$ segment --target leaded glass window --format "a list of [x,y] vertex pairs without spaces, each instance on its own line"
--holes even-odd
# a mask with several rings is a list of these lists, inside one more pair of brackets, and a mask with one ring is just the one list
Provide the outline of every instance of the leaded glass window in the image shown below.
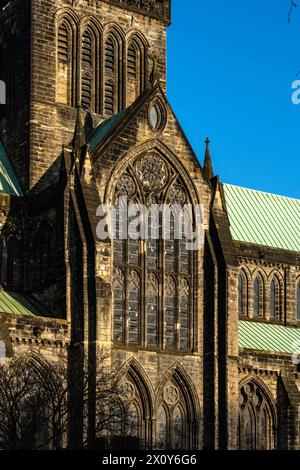
[[190,310],[189,303],[190,299],[189,292],[189,285],[187,281],[183,279],[180,284],[180,305],[179,303],[180,309],[179,317],[180,331],[180,349],[188,349],[189,345],[189,314]]
[[114,275],[115,279],[114,280],[114,339],[119,342],[124,342],[124,308],[125,304],[124,302],[125,298],[124,285],[124,275],[120,269],[116,269]]
[[137,272],[133,271],[130,276],[129,281],[128,309],[128,342],[132,344],[139,344],[139,334],[140,312],[140,281],[139,276]]
[[[161,347],[165,349],[188,349],[192,347],[193,310],[194,306],[193,292],[196,266],[196,252],[189,251],[185,235],[190,232],[184,227],[184,221],[179,212],[185,202],[189,202],[189,198],[182,182],[173,177],[172,184],[167,186],[170,176],[170,165],[158,155],[149,155],[140,157],[126,168],[115,183],[115,216],[116,235],[113,243],[114,249],[114,266],[121,269],[124,274],[124,308],[123,335],[119,336],[124,344],[138,344],[144,347]],[[128,235],[125,240],[121,240],[119,235],[124,233],[124,222],[118,208],[126,196],[129,210],[127,225]],[[147,227],[139,225],[144,221],[148,221]],[[165,211],[161,208],[163,203],[169,210]],[[130,277],[135,272],[135,283]],[[141,233],[147,235],[148,230],[148,237],[140,237]],[[139,205],[142,200],[143,208]],[[148,213],[144,212],[147,207]]]
[[159,305],[158,286],[158,280],[154,274],[150,273],[147,279],[147,345],[157,345],[158,339],[158,309]]
[[176,286],[173,278],[169,277],[167,281],[166,292],[166,301],[165,324],[165,343],[167,347],[174,348],[175,346],[175,330],[176,308]]

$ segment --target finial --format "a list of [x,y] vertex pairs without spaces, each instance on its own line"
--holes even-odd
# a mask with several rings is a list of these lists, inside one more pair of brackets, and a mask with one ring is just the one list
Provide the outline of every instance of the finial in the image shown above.
[[211,158],[210,149],[209,144],[210,146],[210,141],[208,137],[207,137],[205,141],[206,147],[205,157],[203,169],[205,175],[209,181],[214,177],[214,173]]

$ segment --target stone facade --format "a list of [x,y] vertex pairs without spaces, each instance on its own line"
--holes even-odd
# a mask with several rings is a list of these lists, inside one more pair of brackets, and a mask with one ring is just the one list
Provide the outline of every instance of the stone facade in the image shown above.
[[[296,283],[300,273],[300,254],[239,243],[232,241],[222,184],[213,176],[208,144],[205,166],[200,165],[166,98],[166,32],[170,19],[170,1],[66,0],[13,0],[0,15],[1,78],[7,82],[8,103],[1,111],[0,136],[24,192],[21,199],[2,195],[1,206],[2,261],[1,282],[3,288],[36,297],[52,318],[1,316],[0,338],[4,340],[10,357],[37,351],[48,361],[58,361],[60,351],[81,343],[90,355],[90,345],[108,350],[113,364],[120,372],[120,381],[125,383],[127,405],[132,407],[139,423],[139,439],[143,448],[170,447],[181,449],[299,448],[299,379],[297,369],[286,355],[238,349],[238,295],[239,275],[242,269],[248,283],[247,311],[241,312],[240,319],[299,326],[296,317]],[[146,245],[139,245],[137,259],[127,244],[121,261],[117,259],[117,243],[98,240],[96,209],[100,204],[111,203],[123,192],[134,200],[152,198],[160,203],[180,196],[193,205],[201,204],[203,213],[204,245],[189,258],[189,268],[181,268],[182,251],[160,240],[156,264],[151,266]],[[265,282],[264,306],[270,303],[268,283],[276,272],[280,290],[280,313],[275,320],[266,315],[255,319],[253,303],[253,282],[257,271]],[[150,339],[148,299],[151,287],[157,312],[154,339]],[[138,328],[136,332],[129,308],[131,290],[138,293]],[[188,295],[188,327],[181,319],[183,312],[181,295]],[[116,327],[118,291],[122,291],[122,319]],[[170,341],[166,335],[168,321],[173,321]],[[173,268],[168,263],[168,249],[174,257]],[[188,294],[180,290],[182,285],[188,286]],[[174,318],[167,319],[171,307]],[[147,169],[140,169],[144,159]]]

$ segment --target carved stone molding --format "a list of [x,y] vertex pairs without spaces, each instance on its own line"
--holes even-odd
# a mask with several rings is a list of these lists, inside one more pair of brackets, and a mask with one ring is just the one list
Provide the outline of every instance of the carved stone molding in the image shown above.
[[157,156],[152,154],[143,157],[138,161],[137,166],[137,170],[138,176],[142,186],[146,190],[156,191],[160,191],[165,185],[168,179],[168,171],[166,166],[162,159]]
[[127,381],[124,381],[120,384],[119,389],[119,393],[121,397],[124,401],[129,401],[133,399],[135,395],[135,388],[133,384],[131,382]]
[[170,405],[174,405],[178,402],[179,398],[179,392],[178,388],[173,385],[174,384],[169,384],[164,388],[163,395],[165,402]]

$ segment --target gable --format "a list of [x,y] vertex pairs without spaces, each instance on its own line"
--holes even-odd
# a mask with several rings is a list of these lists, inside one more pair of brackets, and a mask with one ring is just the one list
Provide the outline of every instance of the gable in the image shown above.
[[[111,173],[118,162],[133,149],[141,148],[148,143],[151,148],[151,141],[155,147],[155,143],[162,143],[182,164],[192,179],[197,178],[198,182],[205,186],[205,190],[211,190],[204,175],[200,164],[171,107],[165,97],[159,85],[153,88],[149,88],[128,108],[100,124],[91,134],[88,139],[88,143],[90,147],[97,181],[102,180],[109,180]],[[165,122],[158,129],[154,129],[151,125],[150,111],[155,103],[159,103],[163,110],[163,118]]]

